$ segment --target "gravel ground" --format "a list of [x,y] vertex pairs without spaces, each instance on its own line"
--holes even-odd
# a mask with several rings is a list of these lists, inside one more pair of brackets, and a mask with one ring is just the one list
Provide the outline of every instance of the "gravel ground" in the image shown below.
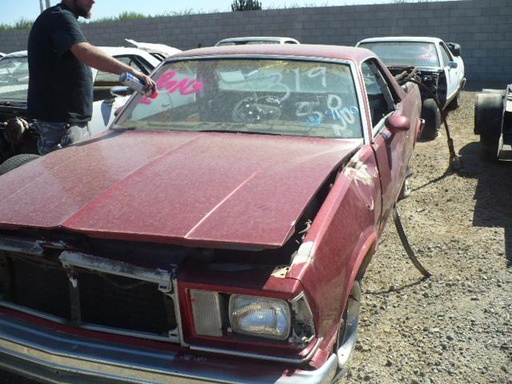
[[[463,172],[456,174],[449,169],[449,154],[446,132],[434,141],[418,143],[413,164],[412,194],[399,204],[399,210],[406,233],[418,259],[433,275],[425,280],[409,260],[402,246],[392,222],[388,223],[383,239],[363,282],[362,318],[359,339],[348,376],[340,382],[347,383],[403,384],[484,384],[489,383],[512,384],[512,199],[508,198],[512,187],[512,163],[486,164],[479,160],[478,136],[473,135],[473,120],[474,92],[462,92],[462,107],[449,114],[448,121],[456,152],[463,164]],[[0,372],[0,384],[29,384]]]
[[493,383],[512,384],[512,198],[512,163],[481,163],[479,156],[479,137],[473,134],[475,92],[462,92],[462,107],[449,113],[447,119],[456,152],[462,161],[463,169],[458,175],[449,168],[449,154],[446,131],[434,141],[417,143],[413,165],[412,194],[400,203],[398,209],[410,243],[421,263],[433,274],[426,280],[408,259],[392,222],[388,223],[383,239],[363,281],[362,317],[359,338],[348,376],[343,382],[389,384],[393,383],[430,384]]

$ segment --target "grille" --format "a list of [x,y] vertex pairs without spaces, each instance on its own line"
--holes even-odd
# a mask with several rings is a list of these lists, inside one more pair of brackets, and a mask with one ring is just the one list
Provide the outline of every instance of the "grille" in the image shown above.
[[31,258],[9,256],[4,254],[0,259],[0,304],[12,307],[79,327],[92,328],[107,332],[175,341],[178,325],[175,313],[175,304],[177,300],[172,291],[162,292],[161,282],[138,278],[137,268],[131,268],[133,276],[120,275],[118,265],[95,258],[89,260],[91,268],[71,266],[69,260],[65,266],[61,263],[40,262]]

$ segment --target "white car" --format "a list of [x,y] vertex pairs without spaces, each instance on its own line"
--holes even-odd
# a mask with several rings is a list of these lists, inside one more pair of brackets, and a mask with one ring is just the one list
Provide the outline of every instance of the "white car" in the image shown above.
[[236,37],[226,38],[221,40],[214,45],[218,46],[235,45],[260,44],[300,44],[299,40],[289,37],[267,36],[249,36],[245,37]]
[[379,56],[394,75],[401,73],[406,68],[415,67],[417,71],[417,77],[423,86],[420,88],[423,100],[423,114],[426,121],[422,137],[426,139],[432,139],[437,136],[441,122],[440,112],[434,99],[438,101],[443,110],[449,107],[456,108],[460,105],[460,93],[466,83],[464,62],[460,55],[460,45],[453,43],[446,43],[439,38],[433,37],[401,36],[391,36],[387,37],[377,37],[369,38],[359,41],[356,46],[370,49]]
[[[18,51],[7,55],[0,59],[0,163],[15,155],[26,153],[36,153],[34,138],[24,131],[29,131],[30,121],[26,114],[29,73],[27,51]],[[119,76],[112,74],[92,69],[94,78],[94,98],[92,119],[90,125],[92,135],[93,134],[106,130],[114,119],[116,110],[122,106],[127,101],[129,92],[116,96],[112,91],[113,87],[120,86]],[[161,61],[148,52],[136,48],[116,47],[100,47],[105,51],[125,63],[149,75]]]
[[182,52],[180,49],[163,44],[157,43],[153,43],[139,42],[132,39],[125,39],[125,41],[140,49],[150,53],[158,59],[162,60],[177,53]]

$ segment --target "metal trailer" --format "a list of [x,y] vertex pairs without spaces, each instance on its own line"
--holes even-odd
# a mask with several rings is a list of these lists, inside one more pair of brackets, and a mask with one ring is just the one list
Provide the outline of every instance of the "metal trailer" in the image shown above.
[[474,126],[474,133],[480,136],[481,159],[485,161],[512,160],[512,84],[509,84],[505,90],[483,89],[477,96],[475,105]]

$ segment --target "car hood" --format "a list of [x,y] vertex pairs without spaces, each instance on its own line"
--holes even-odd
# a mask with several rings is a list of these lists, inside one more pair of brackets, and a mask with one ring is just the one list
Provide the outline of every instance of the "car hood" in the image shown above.
[[107,132],[81,144],[51,153],[0,177],[0,228],[15,228],[24,227],[67,230],[101,238],[163,242],[199,246],[278,247],[284,244],[293,232],[295,223],[308,203],[333,170],[360,145],[359,141],[333,140],[224,133],[154,132],[127,131],[123,132]]

